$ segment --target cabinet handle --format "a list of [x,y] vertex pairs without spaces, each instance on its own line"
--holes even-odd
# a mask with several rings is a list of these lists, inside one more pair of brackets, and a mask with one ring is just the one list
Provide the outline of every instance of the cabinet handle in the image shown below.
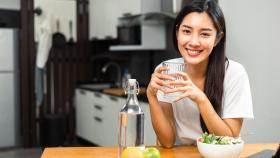
[[101,111],[102,110],[102,106],[98,105],[94,105],[94,108]]
[[117,101],[118,99],[116,97],[110,96],[110,99],[114,101]]
[[100,117],[96,117],[95,115],[94,120],[98,122],[102,122],[102,119]]
[[78,91],[81,93],[79,94],[85,95],[87,93],[83,90]]
[[94,97],[95,96],[99,98],[103,97],[100,95],[102,94],[96,93],[94,93]]

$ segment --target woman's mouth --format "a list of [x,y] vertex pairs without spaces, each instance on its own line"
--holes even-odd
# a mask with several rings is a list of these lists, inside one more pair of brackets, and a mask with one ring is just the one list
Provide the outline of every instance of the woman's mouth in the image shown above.
[[193,57],[197,57],[198,56],[201,54],[202,50],[196,50],[186,49],[189,56]]

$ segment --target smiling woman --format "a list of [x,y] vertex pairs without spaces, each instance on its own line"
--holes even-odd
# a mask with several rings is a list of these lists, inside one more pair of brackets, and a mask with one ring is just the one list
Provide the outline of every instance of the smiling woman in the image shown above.
[[[223,136],[237,136],[239,135],[242,124],[244,118],[253,118],[252,103],[249,80],[246,71],[242,65],[226,58],[225,53],[226,30],[224,17],[221,9],[215,0],[196,0],[184,6],[175,19],[173,31],[173,43],[177,51],[181,54],[182,58],[171,59],[170,62],[184,62],[188,68],[183,72],[176,72],[184,80],[173,80],[173,76],[161,73],[167,69],[161,64],[157,67],[152,75],[151,80],[147,89],[147,96],[150,104],[151,116],[154,129],[161,144],[165,147],[171,147],[175,144],[196,144],[196,140],[203,132],[207,132]],[[173,92],[179,92],[176,100],[170,100],[166,95]]]
[[181,54],[188,64],[193,64],[203,63],[207,64],[209,60],[206,60],[210,54],[215,44],[216,37],[217,31],[211,19],[208,14],[204,12],[202,13],[192,12],[194,13],[191,13],[183,19],[182,23],[178,28],[177,38],[178,40],[178,48]]

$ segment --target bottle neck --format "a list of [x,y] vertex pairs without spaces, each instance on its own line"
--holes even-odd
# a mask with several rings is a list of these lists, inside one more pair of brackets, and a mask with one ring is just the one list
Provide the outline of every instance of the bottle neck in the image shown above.
[[135,89],[133,93],[133,91],[129,92],[128,93],[127,101],[128,105],[139,105],[138,99],[137,96],[136,91]]
[[128,96],[127,97],[127,105],[139,105],[139,104],[138,100],[137,95],[139,91],[139,89],[138,82],[136,80],[132,80],[132,79],[128,81],[126,88],[126,92]]

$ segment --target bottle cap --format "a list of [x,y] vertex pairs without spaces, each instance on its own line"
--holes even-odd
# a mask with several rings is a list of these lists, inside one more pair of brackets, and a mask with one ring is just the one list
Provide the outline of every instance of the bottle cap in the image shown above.
[[[138,94],[139,94],[140,91],[139,86],[139,85],[136,79],[128,79],[128,81],[124,89],[125,93],[126,94],[130,93],[131,90],[135,90],[137,95]],[[135,88],[130,88],[133,87]]]
[[135,85],[136,81],[136,79],[128,79],[128,83],[130,87],[131,86]]

